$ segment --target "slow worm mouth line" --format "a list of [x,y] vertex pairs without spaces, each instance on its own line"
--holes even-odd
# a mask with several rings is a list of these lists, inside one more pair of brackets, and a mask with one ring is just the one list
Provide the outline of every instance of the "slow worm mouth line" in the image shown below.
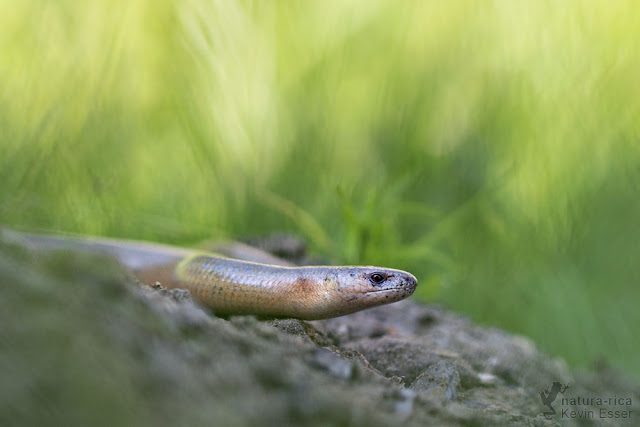
[[411,290],[400,287],[397,288],[393,288],[382,290],[374,290],[361,292],[357,295],[356,295],[348,300],[351,301],[358,298],[358,297],[370,295],[382,294],[386,293],[395,295],[399,294],[403,292],[407,292],[411,295],[416,289]]
[[354,294],[346,300],[350,302],[358,299],[364,296],[384,293],[393,294],[398,294],[404,291],[413,293],[414,289],[413,290],[407,289],[401,286],[397,287],[385,289],[373,290],[360,291]]
[[379,290],[372,290],[363,292],[363,294],[369,294],[394,292],[395,291],[400,291],[405,290],[404,288],[400,287],[396,287],[394,288],[385,289]]

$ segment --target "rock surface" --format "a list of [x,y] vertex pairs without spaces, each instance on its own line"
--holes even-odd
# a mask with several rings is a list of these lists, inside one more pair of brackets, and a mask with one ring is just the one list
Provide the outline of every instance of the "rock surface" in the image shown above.
[[[595,424],[633,425],[640,421],[640,386],[609,369],[590,374],[571,370],[561,361],[541,353],[530,340],[495,329],[481,327],[442,308],[406,301],[334,319],[308,322],[291,319],[261,320],[251,317],[219,318],[193,303],[187,291],[142,287],[117,264],[106,258],[68,253],[38,256],[5,244],[0,246],[0,379],[0,425],[131,426],[351,425],[358,426],[489,425],[580,425],[590,420],[562,417],[562,411],[594,411]],[[546,419],[540,393],[557,382],[570,387],[552,403],[557,412],[555,419]],[[575,398],[606,397],[630,398],[631,403],[613,406],[596,402],[575,402]],[[599,418],[599,410],[633,411],[628,418]],[[561,404],[561,397],[574,398],[574,404]]]

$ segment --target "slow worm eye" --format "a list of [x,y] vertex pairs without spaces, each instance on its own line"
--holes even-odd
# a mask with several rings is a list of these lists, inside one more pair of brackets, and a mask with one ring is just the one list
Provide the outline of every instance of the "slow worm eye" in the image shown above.
[[370,276],[370,280],[375,284],[379,284],[382,283],[385,279],[385,278],[382,274],[378,273],[374,273]]

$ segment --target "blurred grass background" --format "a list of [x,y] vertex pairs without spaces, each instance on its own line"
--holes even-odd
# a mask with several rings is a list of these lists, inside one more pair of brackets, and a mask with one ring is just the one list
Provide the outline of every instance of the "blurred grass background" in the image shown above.
[[314,252],[338,263],[382,264],[413,271],[422,283],[416,297],[441,302],[479,321],[533,337],[544,349],[584,368],[601,359],[640,377],[639,303],[640,181],[640,24],[640,4],[632,1],[583,2],[579,1],[340,1],[280,2],[192,0],[76,1],[0,1],[0,224],[22,228],[48,229],[187,244],[206,238],[248,236],[286,229],[306,237]]

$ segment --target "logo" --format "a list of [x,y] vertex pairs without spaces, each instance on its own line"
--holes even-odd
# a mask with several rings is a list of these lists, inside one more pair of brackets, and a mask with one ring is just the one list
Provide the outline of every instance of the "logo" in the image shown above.
[[[564,395],[570,386],[556,381],[552,383],[552,387],[541,389],[539,394],[543,405],[547,407],[550,411],[541,412],[547,420],[553,419],[557,416],[562,419],[598,419],[602,420],[607,419],[630,419],[634,414],[632,397],[623,397],[615,395],[611,396],[574,396],[566,395],[558,399],[559,395]],[[554,404],[559,408],[557,412],[554,407]]]
[[551,411],[542,412],[546,419],[551,419],[555,418],[556,411],[552,405],[555,400],[556,400],[558,393],[564,394],[564,393],[570,386],[565,384],[564,386],[559,382],[553,382],[551,389],[547,388],[541,390],[540,395],[543,405],[547,406]]

